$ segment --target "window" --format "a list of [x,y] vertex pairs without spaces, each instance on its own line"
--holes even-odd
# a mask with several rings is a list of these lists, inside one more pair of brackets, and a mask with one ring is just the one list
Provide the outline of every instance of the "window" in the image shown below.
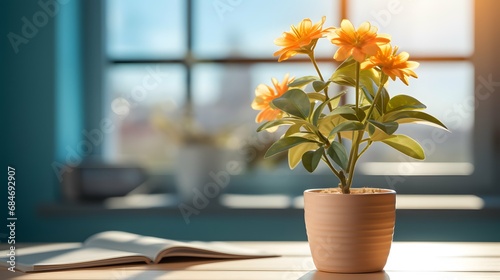
[[351,1],[350,15],[354,22],[369,18],[384,31],[392,35],[394,44],[409,52],[421,65],[418,69],[419,79],[412,81],[410,89],[400,84],[389,85],[390,94],[407,93],[415,96],[429,106],[428,111],[447,124],[453,133],[446,135],[436,129],[419,126],[402,127],[401,131],[410,135],[417,139],[423,144],[427,158],[425,162],[408,164],[403,163],[413,162],[392,152],[386,147],[369,151],[361,168],[365,174],[410,175],[471,175],[474,171],[473,135],[474,123],[474,112],[470,110],[463,114],[459,123],[452,122],[453,106],[462,103],[474,94],[474,66],[471,61],[474,47],[473,32],[474,27],[473,16],[473,1],[463,0],[451,5],[445,1],[369,1]]
[[[419,79],[411,81],[411,87],[407,88],[399,84],[389,85],[390,94],[408,93],[423,101],[428,107],[428,111],[444,122],[452,133],[444,133],[438,129],[421,126],[401,127],[402,131],[417,139],[423,145],[427,158],[423,163],[411,160],[380,146],[368,152],[359,167],[366,176],[359,180],[367,184],[375,182],[397,186],[402,185],[398,190],[404,192],[409,189],[413,192],[467,192],[465,186],[469,184],[486,185],[491,176],[489,162],[492,156],[481,148],[492,151],[492,143],[477,135],[489,129],[478,124],[485,120],[480,118],[476,108],[480,105],[475,90],[481,77],[476,77],[474,59],[482,54],[474,53],[474,24],[474,1],[466,0],[455,1],[453,5],[445,1],[387,1],[383,0],[369,1],[349,1],[349,16],[355,23],[368,19],[379,26],[379,30],[393,35],[393,44],[409,52],[412,59],[421,62],[418,71]],[[475,190],[480,191],[480,187]]]
[[[409,88],[394,84],[389,87],[390,94],[405,93],[415,96],[429,106],[428,110],[448,125],[452,133],[447,134],[426,126],[403,127],[402,131],[421,141],[429,158],[424,162],[413,162],[393,151],[380,146],[367,152],[360,166],[358,185],[388,186],[406,192],[461,192],[464,184],[487,180],[487,152],[480,148],[484,143],[475,135],[480,129],[473,105],[476,78],[472,57],[474,53],[473,0],[448,1],[346,0],[285,1],[167,0],[106,0],[106,20],[107,34],[106,45],[107,65],[105,102],[108,114],[119,127],[103,149],[106,159],[113,161],[132,160],[157,171],[174,174],[180,158],[189,156],[181,151],[209,146],[212,153],[206,153],[212,171],[222,170],[226,162],[237,161],[242,167],[232,181],[241,186],[276,185],[275,189],[257,190],[271,192],[302,190],[304,184],[323,187],[333,178],[326,167],[311,177],[300,167],[292,173],[283,158],[261,161],[262,155],[274,135],[256,134],[255,113],[250,107],[254,89],[259,83],[270,83],[270,76],[280,79],[289,71],[295,76],[312,74],[311,66],[305,58],[299,58],[278,64],[272,54],[277,48],[271,42],[284,31],[307,16],[317,22],[324,15],[328,16],[325,26],[338,25],[341,18],[349,18],[356,25],[367,20],[379,27],[379,32],[392,34],[394,43],[411,54],[411,59],[422,63],[418,70],[419,79],[412,80]],[[335,49],[325,41],[316,49],[322,72],[332,72],[336,66],[331,58]],[[193,162],[201,161],[202,148],[193,157]],[[286,190],[285,187],[299,183],[303,185]],[[404,180],[405,188],[398,187]],[[281,178],[293,178],[292,182]]]

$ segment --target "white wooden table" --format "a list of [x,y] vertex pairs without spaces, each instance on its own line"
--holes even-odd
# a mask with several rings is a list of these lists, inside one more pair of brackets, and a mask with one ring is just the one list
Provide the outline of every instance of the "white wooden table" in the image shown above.
[[317,272],[311,259],[307,242],[228,242],[240,246],[245,246],[262,249],[282,255],[281,257],[272,258],[229,260],[171,259],[158,265],[135,264],[39,273],[13,273],[3,268],[0,272],[0,279],[65,279],[161,279],[215,279],[219,280],[228,279],[300,279],[376,280],[405,280],[422,279],[427,280],[500,279],[500,243],[493,243],[397,242],[393,244],[388,262],[383,272],[367,274],[337,274]]

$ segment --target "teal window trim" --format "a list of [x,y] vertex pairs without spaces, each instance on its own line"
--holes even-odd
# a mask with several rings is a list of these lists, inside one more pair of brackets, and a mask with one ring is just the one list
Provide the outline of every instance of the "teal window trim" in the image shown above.
[[81,31],[80,1],[76,0],[60,6],[59,15],[55,17],[56,29],[56,92],[55,139],[56,143],[55,158],[60,161],[65,161],[71,149],[76,149],[81,138],[81,133],[83,126],[82,90]]

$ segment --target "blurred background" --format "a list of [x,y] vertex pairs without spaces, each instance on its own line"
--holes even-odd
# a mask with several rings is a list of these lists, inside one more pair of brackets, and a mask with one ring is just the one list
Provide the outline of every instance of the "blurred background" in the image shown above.
[[[395,189],[399,193],[395,240],[500,241],[500,111],[494,106],[500,103],[499,39],[496,20],[500,2],[492,0],[432,0],[316,0],[312,1],[178,0],[46,0],[35,1],[4,0],[0,5],[0,67],[2,128],[2,169],[16,168],[16,190],[17,240],[22,241],[80,241],[94,232],[112,229],[186,240],[306,240],[302,206],[302,192],[309,188],[333,187],[338,184],[325,166],[311,175],[300,166],[290,172],[285,155],[264,160],[263,154],[278,134],[256,133],[255,112],[250,106],[259,83],[271,84],[271,77],[314,75],[314,69],[304,56],[280,63],[272,55],[277,49],[273,40],[306,17],[316,22],[326,15],[326,26],[338,26],[343,18],[349,18],[356,27],[366,20],[392,36],[393,44],[410,53],[410,59],[420,62],[417,79],[410,80],[410,88],[396,82],[389,85],[390,95],[404,93],[414,96],[428,106],[428,111],[449,126],[450,133],[432,127],[413,125],[400,129],[421,142],[428,158],[423,162],[413,161],[382,145],[368,151],[359,165],[355,185]],[[332,57],[335,49],[325,40],[317,45],[317,55],[321,70],[329,76],[337,66]],[[7,216],[7,182],[4,178],[5,191],[1,199],[5,206],[0,217]],[[0,240],[5,241],[8,231],[2,230]]]

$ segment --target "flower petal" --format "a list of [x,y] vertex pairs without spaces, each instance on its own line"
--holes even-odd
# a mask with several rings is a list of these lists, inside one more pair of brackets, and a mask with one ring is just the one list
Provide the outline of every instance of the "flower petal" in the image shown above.
[[[359,27],[357,31],[359,33],[367,33],[371,31],[372,27],[370,23],[368,22],[363,22]],[[376,26],[374,31],[373,29],[374,34],[375,33],[377,32]]]
[[281,117],[282,113],[279,109],[275,109],[272,105],[271,102],[275,99],[281,96],[288,91],[288,84],[295,79],[294,78],[290,78],[288,73],[287,73],[281,83],[277,79],[273,78],[271,80],[274,88],[267,85],[262,84],[258,85],[255,91],[255,97],[251,105],[252,109],[258,110],[262,111],[256,116],[256,122],[268,121],[276,119]]
[[279,56],[278,62],[284,61],[299,53],[306,53],[310,51],[315,44],[315,41],[331,32],[332,28],[323,29],[323,25],[326,19],[323,15],[322,20],[314,24],[308,17],[304,19],[296,26],[292,25],[289,31],[283,33],[281,37],[275,39],[274,43],[278,46],[283,47],[283,48],[273,54],[275,56]]
[[353,25],[349,20],[345,19],[343,19],[341,23],[341,29],[345,31],[347,33],[355,33],[355,29]]
[[386,44],[390,42],[390,37],[385,35],[377,35],[377,28],[368,22],[363,22],[356,31],[354,27],[349,20],[344,19],[341,23],[341,27],[336,29],[332,32],[328,36],[332,44],[337,45],[340,49],[345,48],[342,50],[337,52],[334,57],[337,61],[347,57],[345,57],[345,53],[349,50],[349,55],[353,55],[354,59],[360,62],[364,61],[366,57],[375,55],[379,50],[379,46]]
[[359,62],[363,62],[366,58],[366,54],[360,49],[358,48],[354,48],[352,54],[353,58],[357,61]]
[[334,59],[338,61],[342,61],[346,59],[352,54],[353,50],[353,48],[344,47],[340,47],[336,52],[334,55]]

